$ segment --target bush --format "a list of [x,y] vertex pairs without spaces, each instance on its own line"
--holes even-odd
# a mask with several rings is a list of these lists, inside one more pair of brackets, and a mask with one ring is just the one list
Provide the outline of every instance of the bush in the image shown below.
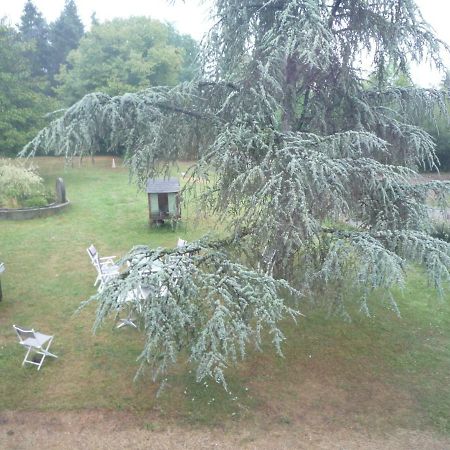
[[433,237],[440,239],[447,242],[450,242],[450,224],[449,224],[445,222],[440,222],[435,224],[432,234]]
[[27,168],[23,164],[4,159],[0,159],[0,207],[15,208],[23,206],[44,206],[48,204],[47,198],[50,195],[44,185],[43,179],[38,175],[32,167]]
[[33,196],[31,197],[26,199],[22,201],[22,206],[25,207],[40,207],[47,206],[49,203],[45,196]]

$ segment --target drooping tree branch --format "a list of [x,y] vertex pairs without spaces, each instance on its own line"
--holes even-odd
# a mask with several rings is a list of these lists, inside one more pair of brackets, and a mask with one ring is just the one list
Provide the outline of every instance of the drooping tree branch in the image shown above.
[[[168,165],[186,154],[186,148],[195,147],[196,158],[191,177],[208,180],[197,195],[200,209],[216,219],[222,231],[235,237],[234,243],[196,244],[186,252],[138,247],[127,256],[131,264],[128,276],[111,282],[98,297],[97,325],[119,306],[120,300],[139,285],[147,284],[157,294],[132,302],[147,336],[141,359],[160,373],[168,369],[183,347],[197,365],[198,380],[210,375],[224,384],[224,368],[246,349],[247,342],[260,343],[259,328],[265,325],[273,334],[276,347],[283,338],[277,322],[292,312],[296,292],[309,292],[314,298],[314,289],[329,282],[360,290],[360,308],[368,313],[368,294],[375,288],[389,289],[402,284],[408,262],[421,263],[438,290],[449,276],[449,244],[432,238],[427,206],[427,188],[443,194],[449,185],[422,186],[410,185],[417,168],[437,165],[432,137],[418,126],[418,114],[447,114],[445,93],[430,89],[394,87],[386,76],[389,65],[402,70],[408,62],[428,58],[442,68],[439,50],[446,47],[430,31],[412,0],[383,0],[368,2],[289,0],[252,1],[216,0],[212,3],[215,23],[204,46],[202,56],[203,74],[198,80],[172,88],[157,87],[113,98],[98,93],[85,97],[34,139],[23,153],[33,153],[39,148],[71,156],[93,149],[101,140],[113,151],[122,149],[131,173],[142,187],[149,176],[163,175]],[[373,79],[367,80],[359,65],[363,53],[372,58]],[[333,308],[343,307],[346,296],[341,293],[329,301]],[[163,269],[157,273],[150,270],[158,259]]]

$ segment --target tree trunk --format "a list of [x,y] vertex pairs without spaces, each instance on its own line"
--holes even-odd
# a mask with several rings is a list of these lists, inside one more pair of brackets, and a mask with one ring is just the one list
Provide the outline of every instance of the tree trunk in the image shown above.
[[285,69],[285,79],[284,94],[282,118],[282,132],[288,132],[292,131],[296,120],[296,87],[299,77],[299,63],[295,55],[292,55],[287,58]]

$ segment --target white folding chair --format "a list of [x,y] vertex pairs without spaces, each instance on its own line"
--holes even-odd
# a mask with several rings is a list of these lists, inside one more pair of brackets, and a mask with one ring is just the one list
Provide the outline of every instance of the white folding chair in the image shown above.
[[[58,357],[54,354],[48,351],[53,340],[53,336],[47,335],[37,332],[34,329],[28,330],[12,325],[19,339],[19,344],[28,349],[22,363],[22,367],[26,363],[37,365],[39,371],[47,355],[56,358]],[[41,357],[39,363],[28,358],[31,354],[39,354]]]
[[97,272],[97,277],[94,283],[94,287],[100,282],[99,291],[103,289],[105,283],[111,279],[119,275],[120,267],[114,263],[114,259],[117,256],[112,256],[104,257],[100,258],[96,249],[94,245],[92,245],[86,250],[91,260],[91,262],[95,268]]

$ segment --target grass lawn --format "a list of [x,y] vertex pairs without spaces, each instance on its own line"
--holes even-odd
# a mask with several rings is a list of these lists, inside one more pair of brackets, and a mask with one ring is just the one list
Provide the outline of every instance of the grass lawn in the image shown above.
[[[195,222],[195,211],[183,211],[183,225],[175,232],[167,228],[149,229],[146,195],[128,183],[128,172],[122,168],[111,169],[111,158],[98,158],[94,167],[90,163],[64,171],[62,161],[54,158],[38,158],[37,163],[51,184],[57,176],[63,176],[71,206],[67,211],[53,217],[21,222],[0,222],[0,261],[5,262],[7,271],[2,275],[3,299],[0,305],[0,410],[64,411],[85,409],[128,410],[138,414],[154,411],[158,420],[223,426],[237,420],[258,423],[268,422],[282,424],[287,427],[318,423],[328,427],[352,424],[357,427],[384,430],[394,426],[418,429],[428,428],[450,434],[450,297],[439,300],[419,272],[412,269],[407,289],[396,296],[403,316],[400,320],[388,310],[374,306],[373,318],[356,317],[351,324],[337,318],[325,319],[322,314],[311,312],[296,325],[288,321],[283,328],[288,338],[284,346],[285,359],[277,357],[271,349],[263,353],[251,352],[245,362],[227,372],[231,395],[213,383],[196,384],[190,366],[182,362],[168,378],[169,387],[156,399],[157,386],[145,377],[133,382],[143,337],[132,328],[116,329],[112,318],[96,336],[92,334],[94,305],[75,315],[75,311],[81,302],[94,293],[95,273],[85,249],[93,242],[102,255],[121,255],[134,245],[175,246],[178,237],[191,240],[207,232],[210,226],[207,221]],[[46,360],[40,372],[31,366],[20,367],[24,352],[17,343],[12,327],[12,323],[56,335],[52,348],[59,358]]]

